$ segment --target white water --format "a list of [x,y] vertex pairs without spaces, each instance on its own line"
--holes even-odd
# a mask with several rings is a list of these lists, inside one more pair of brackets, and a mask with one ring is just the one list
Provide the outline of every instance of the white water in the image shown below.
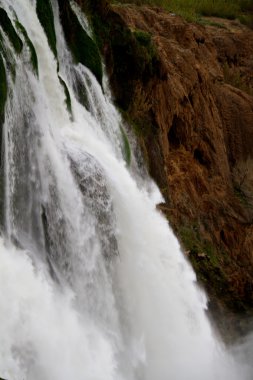
[[[5,231],[0,241],[0,376],[9,380],[204,380],[244,380],[252,378],[245,365],[240,367],[215,338],[205,314],[207,297],[196,287],[195,275],[180,251],[178,243],[163,217],[155,209],[161,198],[158,189],[144,174],[140,164],[133,158],[131,168],[126,167],[122,154],[121,119],[113,105],[105,79],[105,95],[91,73],[81,65],[74,66],[64,40],[58,16],[57,4],[53,3],[61,76],[68,85],[72,99],[73,121],[69,115],[64,104],[64,93],[57,76],[57,66],[35,11],[35,0],[2,0],[1,4],[13,19],[12,7],[21,23],[25,26],[37,52],[39,64],[39,81],[33,74],[25,51],[16,60],[16,80],[8,77],[10,93],[7,105],[4,129],[5,147]],[[77,78],[88,92],[89,112],[79,103],[75,94]],[[12,49],[6,35],[5,44]],[[83,27],[88,26],[84,18]]]

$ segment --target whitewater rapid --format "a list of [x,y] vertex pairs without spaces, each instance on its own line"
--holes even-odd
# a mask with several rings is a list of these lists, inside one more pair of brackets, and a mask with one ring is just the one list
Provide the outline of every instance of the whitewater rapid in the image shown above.
[[[157,187],[148,177],[136,149],[133,137],[129,135],[132,146],[132,158],[130,167],[125,161],[122,128],[127,133],[127,128],[113,104],[106,75],[103,79],[103,90],[93,75],[86,67],[74,63],[65,42],[56,1],[52,1],[57,42],[59,73],[67,85],[72,102],[72,116],[67,110],[64,91],[58,77],[56,60],[50,48],[45,34],[36,14],[36,2],[31,0],[0,0],[0,6],[4,8],[15,26],[15,17],[24,25],[37,53],[39,77],[35,75],[29,63],[27,48],[17,55],[4,31],[0,28],[6,46],[15,62],[16,73],[13,79],[6,61],[9,94],[5,110],[5,121],[3,129],[4,149],[4,220],[0,245],[0,376],[8,380],[174,380],[243,380],[252,379],[247,364],[239,365],[215,337],[206,315],[207,301],[205,294],[196,286],[196,276],[181,252],[179,245],[166,220],[155,208],[162,198]],[[88,105],[85,107],[78,101],[78,82],[87,92]],[[87,20],[75,3],[73,7],[84,29],[91,35]]]

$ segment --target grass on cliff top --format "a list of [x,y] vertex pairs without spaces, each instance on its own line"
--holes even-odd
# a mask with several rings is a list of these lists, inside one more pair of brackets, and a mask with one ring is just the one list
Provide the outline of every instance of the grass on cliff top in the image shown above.
[[196,21],[202,16],[211,16],[225,18],[230,19],[234,19],[239,18],[241,22],[248,24],[253,20],[253,1],[251,0],[116,0],[112,0],[113,3],[129,4],[144,5],[149,5],[162,7],[170,11],[180,15],[187,19],[189,21]]

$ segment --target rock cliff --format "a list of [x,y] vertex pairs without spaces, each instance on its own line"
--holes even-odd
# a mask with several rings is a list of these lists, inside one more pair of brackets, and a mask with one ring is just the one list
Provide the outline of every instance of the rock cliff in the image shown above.
[[246,328],[244,318],[252,316],[253,304],[253,98],[253,31],[233,21],[206,19],[204,25],[187,23],[182,18],[158,8],[129,6],[106,6],[92,17],[97,37],[106,61],[109,75],[116,101],[137,134],[151,174],[159,185],[166,201],[159,208],[165,213],[182,244],[183,249],[196,270],[198,278],[208,292],[210,299],[210,309],[222,328],[227,322],[223,313],[230,317],[231,331],[243,332]]

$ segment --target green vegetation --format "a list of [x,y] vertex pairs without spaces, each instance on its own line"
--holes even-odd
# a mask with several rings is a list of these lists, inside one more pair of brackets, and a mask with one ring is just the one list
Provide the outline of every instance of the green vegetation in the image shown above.
[[219,265],[217,258],[217,253],[215,249],[211,243],[207,240],[203,240],[201,239],[197,225],[193,225],[191,226],[182,226],[179,231],[179,236],[183,244],[189,255],[197,261],[198,259],[203,260],[208,260],[211,265],[215,267]]
[[156,60],[157,56],[157,52],[156,51],[155,46],[152,41],[151,34],[147,32],[140,30],[134,30],[133,34],[139,46],[139,52],[141,49],[143,53],[144,51],[146,64],[150,65],[149,69],[152,73],[153,69],[153,60]]
[[55,31],[54,22],[54,18],[52,6],[50,0],[37,0],[36,6],[36,10],[38,18],[46,34],[48,41],[50,47],[55,56],[56,60],[57,58],[56,35]]
[[214,26],[214,27],[223,29],[226,28],[224,24],[221,22],[217,23],[219,22],[212,21],[208,19],[202,19],[204,18],[198,20],[198,22],[199,24],[204,25]]
[[103,20],[103,22],[97,13],[92,13],[91,19],[91,23],[93,27],[94,33],[95,31],[94,35],[96,42],[100,50],[101,51],[103,47],[103,43],[104,41],[108,41],[110,37],[110,29],[108,25],[106,20]]
[[210,241],[204,240],[200,237],[199,229],[197,224],[192,225],[181,226],[176,233],[186,251],[186,253],[190,260],[199,280],[204,284],[210,295],[220,299],[231,309],[240,311],[243,306],[240,300],[235,297],[232,291],[229,287],[229,283],[227,275],[222,268],[229,265],[229,258],[224,250],[217,252],[217,250]]
[[155,70],[155,66],[157,57],[155,46],[152,41],[150,33],[139,30],[136,30],[132,32],[132,33],[136,42],[134,45],[138,58],[138,67],[141,77],[149,76],[147,77],[152,76]]
[[76,63],[81,63],[91,70],[91,71],[102,86],[102,65],[99,50],[96,44],[88,35],[82,27],[77,17],[67,1],[62,5],[60,4],[60,14],[66,40],[70,49],[72,53],[73,58]]
[[25,40],[30,51],[31,57],[31,63],[34,71],[37,76],[39,75],[38,68],[38,60],[36,51],[23,25],[18,21],[16,21],[16,26],[19,31],[23,34]]
[[253,29],[253,13],[251,14],[242,14],[238,16],[239,21],[243,24],[247,26],[252,29]]
[[[124,4],[129,3],[133,3],[139,5],[149,5],[162,7],[170,11],[180,15],[190,21],[198,21],[201,16],[212,16],[225,18],[232,19],[239,18],[246,12],[253,12],[253,4],[251,0],[183,0],[121,0],[117,1],[115,0],[111,2]],[[247,17],[247,24],[249,21]]]
[[70,94],[67,86],[65,82],[61,77],[62,76],[58,75],[59,80],[64,90],[65,96],[65,101],[67,109],[70,115],[72,116],[72,107]]
[[253,94],[253,88],[250,84],[245,81],[245,79],[238,69],[233,66],[230,67],[226,62],[223,67],[224,81],[228,84],[241,90],[247,93],[252,96]]
[[137,30],[133,32],[136,39],[141,45],[146,47],[149,48],[150,48],[151,44],[151,34],[143,31],[141,30]]
[[139,30],[131,31],[120,18],[112,14],[112,15],[104,20],[101,20],[98,15],[92,18],[96,39],[101,49],[106,46],[108,51],[110,51],[112,62],[113,60],[113,74],[115,79],[112,84],[121,83],[121,85],[113,88],[117,101],[119,107],[124,110],[127,110],[132,100],[133,92],[136,85],[136,81],[140,81],[144,82],[157,73],[159,64],[155,46],[149,33]]
[[16,31],[13,26],[11,21],[9,18],[7,13],[4,9],[0,8],[0,24],[4,31],[7,35],[14,48],[16,52],[16,53],[20,54],[22,50],[23,45],[22,41],[16,32]]
[[123,128],[120,128],[122,136],[123,148],[123,150],[122,148],[124,158],[128,166],[130,165],[131,161],[131,149],[127,135]]

